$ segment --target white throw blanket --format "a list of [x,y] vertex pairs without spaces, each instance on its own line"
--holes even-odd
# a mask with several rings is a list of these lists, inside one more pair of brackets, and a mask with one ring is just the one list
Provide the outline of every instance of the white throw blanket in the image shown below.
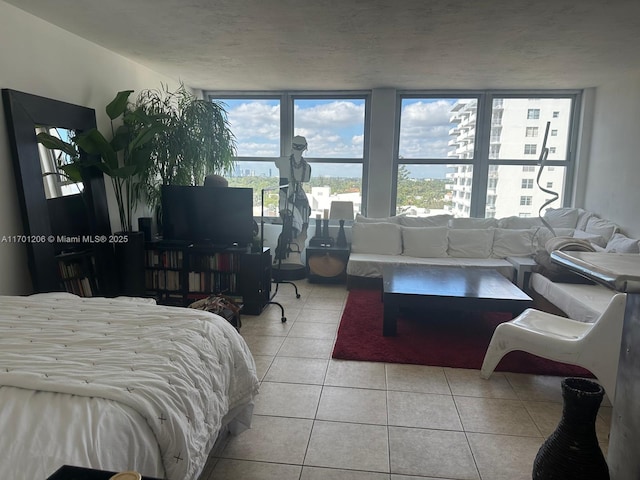
[[233,327],[220,317],[200,310],[159,306],[140,299],[81,298],[67,293],[51,293],[26,297],[10,296],[0,297],[0,385],[36,390],[102,398],[119,402],[136,411],[144,418],[156,437],[167,477],[172,480],[194,479],[199,475],[211,447],[229,412],[251,401],[258,387],[254,361],[245,343]]

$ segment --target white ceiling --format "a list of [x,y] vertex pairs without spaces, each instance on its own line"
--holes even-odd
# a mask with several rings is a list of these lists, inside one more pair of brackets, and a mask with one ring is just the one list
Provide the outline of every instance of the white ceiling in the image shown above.
[[498,88],[579,88],[597,86],[627,72],[640,70],[640,0],[204,0],[4,0],[13,5],[157,71],[178,79],[195,88],[249,90],[369,89],[383,86],[405,89]]

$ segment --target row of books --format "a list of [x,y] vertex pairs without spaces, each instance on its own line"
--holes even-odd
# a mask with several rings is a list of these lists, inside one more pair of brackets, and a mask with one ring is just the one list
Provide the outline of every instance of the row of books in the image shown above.
[[148,290],[173,290],[177,291],[181,289],[181,272],[174,270],[145,270],[145,285]]
[[159,267],[179,269],[182,268],[183,262],[183,252],[180,250],[147,250],[146,255],[145,264],[149,267]]
[[189,259],[189,267],[193,270],[214,270],[226,272],[234,272],[239,270],[241,255],[234,253],[222,252],[220,253],[199,255],[197,254],[190,254]]
[[70,279],[72,278],[86,276],[88,272],[86,270],[87,266],[85,264],[83,259],[79,259],[81,261],[69,262],[58,261],[59,271],[62,279]]
[[190,271],[188,278],[189,292],[237,292],[237,274],[233,273],[207,272],[198,272]]
[[85,277],[77,277],[69,279],[63,281],[64,286],[66,291],[77,295],[83,297],[89,297],[93,296],[93,290],[89,278]]

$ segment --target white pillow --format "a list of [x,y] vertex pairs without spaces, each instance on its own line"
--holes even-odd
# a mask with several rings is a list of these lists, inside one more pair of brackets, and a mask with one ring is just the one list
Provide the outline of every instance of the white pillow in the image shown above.
[[561,208],[557,209],[548,209],[544,215],[544,219],[554,228],[570,228],[575,229],[577,223],[579,212],[577,208]]
[[607,243],[605,239],[600,235],[593,234],[585,232],[581,230],[576,229],[573,233],[573,237],[582,239],[587,240],[593,244],[597,245],[601,247],[605,247]]
[[391,223],[354,223],[352,227],[352,242],[351,251],[355,253],[385,254],[392,255],[398,255],[402,253],[402,245],[401,226]]
[[498,227],[508,229],[529,229],[529,228],[542,225],[542,220],[538,217],[525,217],[511,216],[498,219]]
[[497,227],[499,222],[494,218],[477,218],[471,217],[469,218],[452,218],[449,222],[449,227],[457,229],[477,229]]
[[447,233],[448,227],[402,227],[403,247],[403,255],[424,258],[436,258],[447,257],[448,239]]
[[382,218],[366,217],[358,213],[355,218],[355,223],[390,223],[399,224],[399,216],[386,217]]
[[450,257],[467,258],[487,258],[491,255],[494,233],[494,229],[449,229],[448,234],[448,253]]
[[589,218],[594,215],[592,212],[579,208],[578,211],[578,217],[576,225],[576,229],[585,231],[584,230],[586,229],[586,225]]
[[607,220],[599,218],[594,215],[588,219],[587,224],[585,230],[588,233],[602,236],[606,243],[612,238],[613,234],[618,232],[619,229],[618,226]]
[[609,253],[640,253],[640,240],[636,239],[631,239],[620,233],[615,233],[606,245],[605,251]]
[[508,229],[496,228],[494,234],[492,256],[496,258],[503,258],[513,256],[526,256],[531,255],[536,252],[533,243],[533,232],[529,229]]
[[442,214],[440,215],[436,215],[424,217],[416,217],[402,216],[398,217],[400,225],[410,227],[430,227],[447,226],[449,221],[454,216],[447,214]]
[[545,246],[548,240],[555,237],[572,237],[575,229],[567,228],[554,228],[555,236],[547,227],[534,227],[532,229],[533,239],[536,246],[536,250],[541,249],[545,249]]

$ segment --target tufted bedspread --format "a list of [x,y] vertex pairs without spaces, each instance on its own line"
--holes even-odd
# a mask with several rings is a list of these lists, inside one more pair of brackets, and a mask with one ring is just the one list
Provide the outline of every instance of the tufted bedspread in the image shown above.
[[[165,471],[141,471],[144,475],[165,477],[171,480],[195,480],[201,472],[218,433],[238,415],[247,423],[258,384],[253,358],[240,335],[223,318],[199,310],[159,306],[144,299],[122,298],[81,298],[64,292],[23,296],[0,296],[0,432],[0,478],[45,478],[60,466],[54,463],[90,463],[93,467],[114,470],[145,468]],[[42,439],[57,437],[63,451],[50,445],[38,446]],[[37,406],[37,411],[26,411],[29,405]],[[131,432],[122,431],[129,424]],[[109,419],[108,411],[117,417]],[[49,469],[43,477],[41,469]]]

